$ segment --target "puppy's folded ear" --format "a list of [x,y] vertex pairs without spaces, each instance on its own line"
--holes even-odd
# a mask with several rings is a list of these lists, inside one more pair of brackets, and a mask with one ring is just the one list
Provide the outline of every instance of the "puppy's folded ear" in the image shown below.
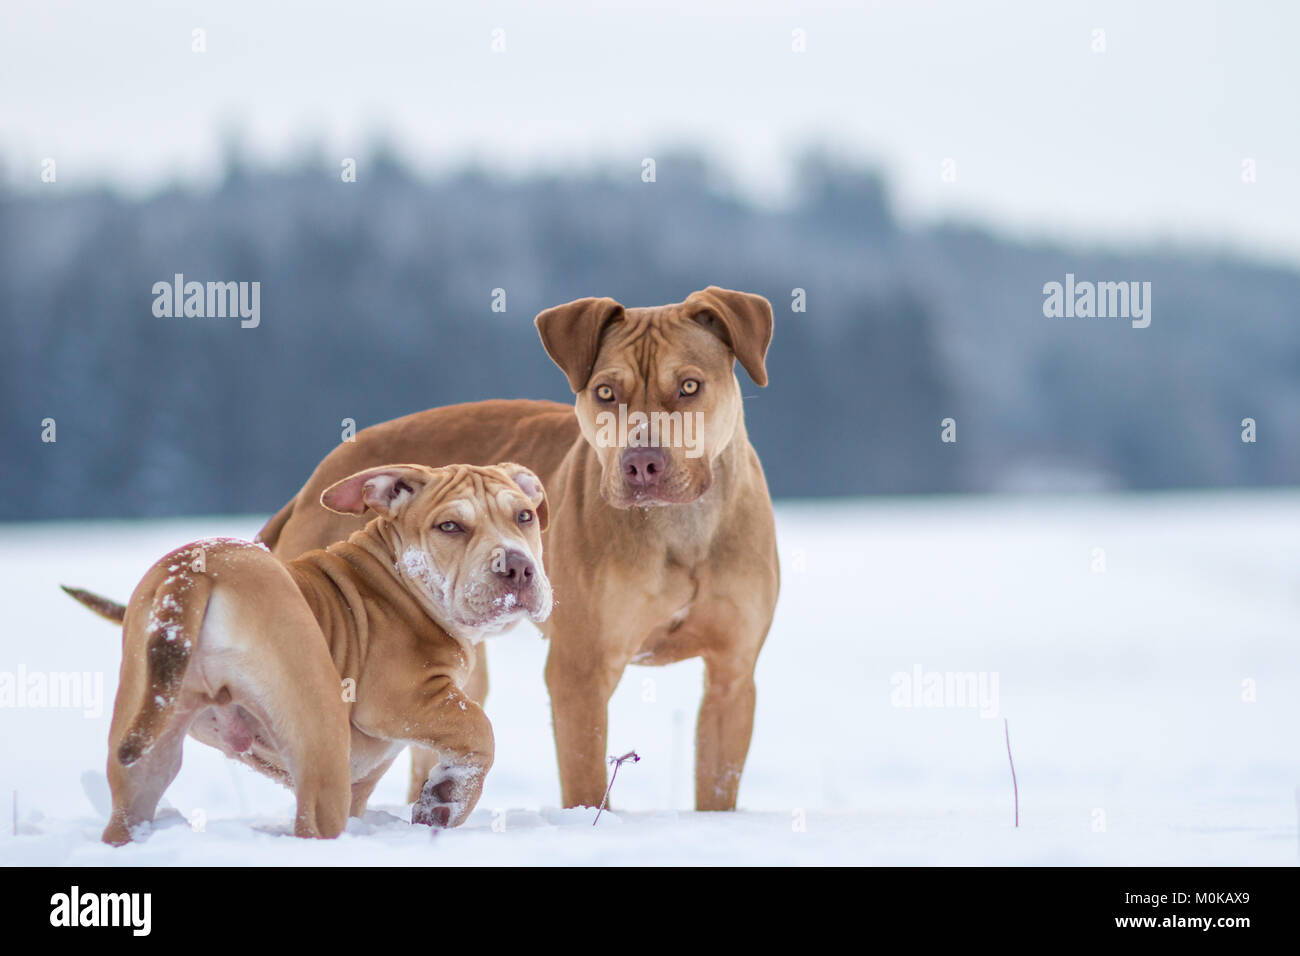
[[765,365],[765,357],[773,335],[773,313],[769,301],[762,296],[711,286],[688,297],[685,304],[687,314],[726,343],[753,381],[760,387],[766,386],[768,381]]
[[519,488],[530,501],[537,516],[540,530],[545,531],[549,524],[549,510],[547,497],[541,481],[535,473],[521,465],[507,462],[497,465]]
[[572,390],[576,394],[584,388],[589,380],[603,334],[610,324],[624,317],[624,307],[610,297],[580,299],[542,311],[534,320],[546,352],[566,375]]
[[369,507],[381,516],[391,518],[397,515],[415,496],[431,478],[431,469],[418,465],[387,465],[359,472],[332,485],[321,493],[321,504],[330,511],[341,514],[362,515]]

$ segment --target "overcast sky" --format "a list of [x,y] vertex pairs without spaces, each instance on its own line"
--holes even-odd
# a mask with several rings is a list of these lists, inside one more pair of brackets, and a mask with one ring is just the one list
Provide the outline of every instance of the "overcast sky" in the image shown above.
[[[175,179],[205,181],[220,167],[222,130],[238,126],[255,158],[273,162],[318,141],[330,156],[363,156],[372,134],[383,132],[418,167],[432,172],[473,159],[507,170],[609,166],[639,178],[642,159],[687,143],[717,160],[740,188],[761,201],[780,202],[791,186],[789,158],[812,143],[879,164],[891,179],[901,213],[915,220],[951,216],[988,222],[1007,232],[1128,243],[1174,238],[1300,263],[1300,3],[1196,0],[806,3],[653,0],[649,2],[265,2],[246,0],[159,3],[50,0],[4,0],[0,36],[0,154],[5,182],[39,189],[41,159],[56,159],[59,189],[103,180],[146,191]],[[206,30],[206,53],[191,52],[193,29]],[[1254,160],[1257,183],[1242,183],[1244,160]],[[806,53],[792,52],[795,29],[806,31]],[[497,28],[504,31],[505,52],[491,49]],[[1104,30],[1105,52],[1094,52],[1095,30]]]

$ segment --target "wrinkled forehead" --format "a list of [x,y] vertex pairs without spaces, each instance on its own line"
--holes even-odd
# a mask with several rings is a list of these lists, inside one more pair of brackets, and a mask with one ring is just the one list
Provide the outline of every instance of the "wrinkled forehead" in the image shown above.
[[466,466],[458,466],[451,469],[437,469],[433,480],[427,485],[418,503],[426,515],[436,513],[444,520],[471,521],[475,519],[513,513],[520,504],[528,505],[528,500],[517,486],[494,471]]
[[622,364],[635,368],[648,377],[652,370],[665,364],[680,365],[694,364],[702,368],[728,367],[734,356],[722,341],[685,313],[682,305],[627,310],[625,318],[612,324],[602,339],[595,366],[596,370],[609,365]]

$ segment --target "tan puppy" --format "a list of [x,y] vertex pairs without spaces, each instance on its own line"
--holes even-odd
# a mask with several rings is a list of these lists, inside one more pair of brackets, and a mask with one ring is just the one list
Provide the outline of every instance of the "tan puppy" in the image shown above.
[[540,559],[548,506],[538,477],[518,464],[493,467],[388,465],[359,472],[323,490],[319,502],[338,514],[378,516],[347,539],[284,564],[258,545],[231,539],[208,539],[171,552],[146,573],[122,616],[105,600],[73,594],[105,616],[124,618],[121,677],[111,726],[108,771],[114,809],[102,839],[116,845],[132,840],[134,827],[151,820],[158,801],[179,770],[186,733],[292,788],[297,798],[296,835],[334,838],[350,815],[361,815],[376,783],[406,743],[417,743],[438,755],[414,802],[412,822],[458,826],[475,806],[494,753],[493,731],[481,708],[462,693],[478,641],[526,617],[539,623],[550,614],[551,590]]
[[[607,702],[628,663],[657,665],[699,656],[706,662],[706,684],[697,726],[696,807],[703,810],[733,809],[751,736],[755,703],[754,667],[774,613],[779,585],[773,514],[762,468],[746,434],[740,387],[733,370],[737,358],[758,385],[766,385],[765,357],[774,327],[771,306],[760,296],[711,287],[675,305],[627,309],[610,298],[582,299],[542,312],[535,321],[543,343],[576,394],[575,407],[535,401],[491,401],[430,410],[366,429],[328,455],[298,495],[263,530],[259,537],[284,559],[347,536],[356,524],[315,507],[320,491],[350,471],[384,460],[485,462],[504,457],[524,463],[542,477],[550,496],[553,520],[546,537],[546,567],[561,601],[543,631],[551,639],[546,678],[551,698],[564,805],[598,805],[605,790]],[[425,779],[429,757],[415,754],[413,788]],[[486,691],[481,652],[472,693]]]

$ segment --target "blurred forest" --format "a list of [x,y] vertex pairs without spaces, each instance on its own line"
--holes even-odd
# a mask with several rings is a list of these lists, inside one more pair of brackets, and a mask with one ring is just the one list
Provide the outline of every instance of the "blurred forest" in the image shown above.
[[[306,161],[272,171],[232,162],[216,188],[179,187],[138,199],[55,186],[0,194],[0,448],[4,448],[0,520],[274,511],[296,491],[351,417],[361,427],[430,406],[494,397],[571,398],[563,376],[547,359],[531,323],[538,310],[584,295],[609,295],[631,306],[674,302],[709,284],[762,293],[772,301],[777,319],[767,389],[756,388],[740,369],[748,426],[776,496],[1272,485],[1300,479],[1300,272],[1189,249],[1072,248],[1012,241],[972,226],[903,227],[892,213],[887,185],[875,173],[810,156],[800,165],[798,201],[778,209],[750,205],[718,186],[715,171],[690,154],[659,158],[654,184],[632,172],[500,177],[469,169],[434,180],[416,177],[382,150],[359,166],[357,183],[342,183],[337,165]],[[1152,325],[1134,330],[1125,319],[1045,319],[1042,286],[1069,273],[1083,280],[1152,282]],[[189,280],[261,282],[261,326],[243,330],[236,319],[154,318],[152,286],[180,272]],[[957,443],[940,442],[940,421],[957,420]],[[1258,421],[1258,442],[1240,441],[1245,417]],[[46,417],[57,422],[57,442],[41,442]],[[807,312],[790,309],[795,288],[806,290]],[[496,288],[506,290],[506,312],[491,311]]]

